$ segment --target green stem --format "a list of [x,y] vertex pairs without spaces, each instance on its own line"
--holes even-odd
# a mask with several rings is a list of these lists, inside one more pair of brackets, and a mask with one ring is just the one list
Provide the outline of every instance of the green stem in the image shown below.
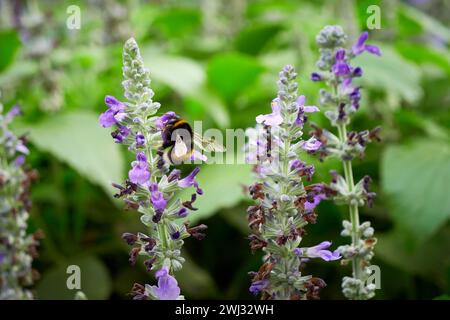
[[[349,209],[350,221],[352,225],[352,242],[353,246],[357,246],[360,240],[359,227],[360,224],[359,219],[359,210],[357,204],[350,204]],[[348,186],[350,193],[354,188],[354,180],[353,176],[352,163],[348,159],[343,161],[344,172],[344,176]],[[361,267],[360,260],[356,255],[352,260],[353,277],[362,280],[362,271]],[[347,136],[346,125],[342,123],[338,125],[338,132],[341,142],[345,142]]]

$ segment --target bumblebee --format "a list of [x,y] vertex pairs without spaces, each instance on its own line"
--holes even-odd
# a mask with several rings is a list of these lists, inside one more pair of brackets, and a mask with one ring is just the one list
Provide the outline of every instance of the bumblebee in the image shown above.
[[190,125],[186,120],[176,116],[171,119],[166,123],[162,133],[162,138],[163,142],[161,148],[163,151],[163,159],[168,162],[175,165],[191,159],[195,149],[195,146],[204,151],[209,152],[224,152],[225,148],[221,145],[215,142],[214,139],[205,139],[199,134],[193,131],[192,127]]

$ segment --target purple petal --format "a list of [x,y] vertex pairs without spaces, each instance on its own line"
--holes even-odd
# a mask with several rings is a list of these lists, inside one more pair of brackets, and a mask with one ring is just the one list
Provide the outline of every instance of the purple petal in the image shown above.
[[118,112],[114,115],[114,119],[117,121],[115,122],[119,122],[125,119],[127,115],[125,112]]
[[317,82],[317,81],[321,81],[322,79],[321,75],[317,73],[316,74],[315,72],[311,74],[311,80]]
[[16,158],[14,161],[15,166],[18,167],[22,166],[25,162],[25,157],[22,155],[21,155],[17,157]]
[[280,125],[283,121],[283,119],[280,114],[272,113],[273,114],[261,115],[257,116],[256,118],[256,122],[259,123],[263,123],[270,126],[276,126]]
[[345,57],[345,49],[340,49],[336,51],[335,57],[336,61],[344,61]]
[[363,72],[362,69],[363,68],[357,67],[353,70],[352,75],[355,77],[361,77]]
[[136,155],[136,160],[140,162],[147,162],[147,156],[146,158],[145,154],[146,153],[140,152]]
[[6,113],[5,118],[9,121],[13,119],[15,117],[21,114],[21,109],[19,105],[15,105]]
[[145,143],[145,139],[144,135],[139,132],[138,132],[135,137],[136,145],[139,146],[143,146]]
[[381,56],[381,52],[379,48],[380,47],[378,47],[374,45],[365,45],[365,50],[370,53],[378,56]]
[[250,292],[255,295],[259,293],[260,291],[264,289],[269,285],[269,281],[267,279],[263,279],[263,280],[256,281],[252,283],[249,289]]
[[309,140],[305,141],[303,141],[301,146],[304,150],[309,151],[315,151],[319,149],[322,143],[314,137],[311,137]]
[[354,55],[358,55],[362,53],[364,50],[364,44],[368,37],[368,32],[362,32],[360,36],[357,41],[353,46],[352,48],[352,52]]
[[136,158],[137,160],[134,164],[131,170],[129,171],[128,176],[131,182],[135,183],[144,184],[148,182],[150,178],[151,174],[148,168],[147,158],[143,152],[137,154]]
[[351,70],[350,67],[347,63],[343,62],[338,62],[334,64],[332,68],[333,73],[338,76],[342,76],[350,74]]
[[188,211],[187,209],[183,207],[184,208],[182,208],[178,211],[177,215],[182,218],[186,217],[188,215]]
[[155,275],[158,280],[158,286],[152,286],[152,290],[156,297],[160,300],[175,300],[179,297],[180,293],[180,289],[178,286],[177,280],[172,276],[170,275],[167,267],[164,267],[155,273]]
[[182,179],[178,181],[178,186],[182,188],[187,188],[191,186],[193,186],[195,187],[198,194],[202,194],[203,192],[199,187],[197,182],[195,179],[196,175],[199,173],[200,169],[201,168],[196,167],[189,175]]
[[115,113],[125,110],[126,106],[125,104],[114,97],[112,96],[107,95],[105,98],[105,104]]
[[275,113],[280,113],[281,109],[280,102],[279,98],[276,98],[272,100],[271,104],[272,112]]
[[331,242],[327,241],[325,241],[315,246],[308,248],[306,248],[306,252],[305,253],[307,257],[314,258],[321,258],[326,261],[330,261],[340,259],[341,257],[336,249],[334,252],[332,252],[328,250],[324,250],[331,246]]
[[155,183],[150,186],[151,196],[151,201],[153,206],[155,210],[159,212],[163,212],[167,206],[167,202],[164,198],[163,194],[158,190],[158,185]]
[[105,127],[110,127],[118,122],[116,120],[114,117],[114,112],[110,109],[107,110],[99,116],[99,123],[102,127],[107,128]]
[[22,141],[19,140],[17,145],[16,146],[16,151],[20,152],[24,154],[29,154],[29,149],[24,145]]
[[304,105],[306,98],[304,95],[300,95],[297,99],[296,104],[297,102],[297,106],[304,106]]
[[305,106],[304,108],[304,112],[307,113],[319,112],[320,111],[318,107],[316,106]]
[[323,195],[319,194],[320,195],[315,195],[313,198],[313,202],[306,201],[304,204],[304,207],[307,212],[310,212],[314,210],[324,197]]
[[164,114],[155,121],[155,126],[159,129],[161,130],[164,129],[165,124],[171,119],[175,117],[177,117],[176,116],[175,112],[169,111]]

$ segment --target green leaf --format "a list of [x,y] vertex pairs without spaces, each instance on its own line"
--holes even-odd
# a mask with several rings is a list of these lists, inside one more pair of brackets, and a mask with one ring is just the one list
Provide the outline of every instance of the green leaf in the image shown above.
[[410,237],[411,242],[420,243],[428,238],[450,218],[450,198],[447,191],[450,178],[450,147],[447,141],[430,140],[418,141],[405,146],[392,146],[387,148],[382,159],[382,184],[384,192],[392,198],[392,215],[397,227]]
[[221,96],[227,100],[233,100],[247,88],[254,84],[264,69],[257,59],[237,53],[226,53],[224,54],[218,55],[209,61],[207,68],[207,73],[208,83],[221,94]]
[[158,29],[166,36],[170,38],[179,38],[185,36],[185,35],[194,31],[200,27],[201,19],[199,11],[191,9],[176,8],[172,8],[163,12],[155,18],[153,26]]
[[355,60],[355,65],[362,67],[364,75],[361,79],[362,83],[372,88],[384,91],[385,93],[395,95],[399,98],[403,99],[410,103],[416,102],[422,97],[423,93],[420,82],[421,80],[421,72],[418,66],[409,62],[404,59],[396,52],[388,47],[381,46],[382,57],[379,57],[371,54],[365,53],[359,56]]
[[281,25],[273,24],[252,24],[246,29],[245,29],[238,34],[235,40],[235,46],[238,51],[248,54],[255,55],[261,52],[268,44],[282,29]]
[[435,65],[444,70],[448,74],[450,74],[450,56],[448,50],[437,48],[430,47],[423,45],[415,43],[416,44],[404,43],[397,43],[396,48],[404,58],[415,62],[419,64],[431,64]]
[[[243,190],[242,186],[251,184],[251,165],[204,165],[197,177],[197,180],[204,193],[203,195],[197,197],[197,201],[193,205],[199,209],[193,212],[188,216],[188,220],[192,222],[207,218],[217,213],[220,209],[233,207],[247,197]],[[190,189],[185,189],[180,194],[181,199],[190,199],[190,195],[194,192]]]
[[[67,279],[75,273],[67,273],[67,267],[71,265],[79,266],[80,270],[81,290],[88,298],[93,300],[108,299],[112,288],[110,276],[106,267],[101,260],[94,256],[88,256],[75,259],[69,259],[66,263],[47,270],[39,281],[37,287],[37,298],[44,300],[73,300],[78,289],[70,290],[67,287]],[[74,282],[68,281],[72,284]]]
[[146,66],[150,68],[150,73],[152,78],[165,84],[177,91],[181,96],[194,95],[205,82],[205,73],[201,65],[193,60],[183,57],[166,55],[161,53],[150,50],[144,50],[143,56]]
[[10,67],[6,70],[0,74],[0,86],[10,85],[15,82],[28,77],[35,75],[39,68],[37,63],[33,61],[20,61],[20,63],[15,63]]
[[207,88],[201,88],[192,95],[186,98],[186,104],[193,106],[194,105],[200,108],[208,113],[215,122],[220,128],[228,128],[230,124],[230,115],[226,106],[219,97],[212,92]]
[[77,111],[58,115],[49,118],[29,128],[30,132],[29,137],[32,143],[41,150],[50,153],[62,161],[67,163],[71,166],[83,176],[93,183],[102,186],[108,194],[112,194],[113,190],[110,182],[120,182],[123,180],[124,162],[120,150],[120,146],[114,143],[110,136],[109,129],[101,128],[98,123],[98,115],[89,111]]
[[388,263],[410,274],[419,275],[427,279],[431,280],[442,288],[446,287],[447,279],[447,271],[450,264],[448,253],[450,249],[450,228],[443,229],[428,240],[411,250],[411,245],[409,240],[405,239],[401,229],[395,228],[388,233],[377,235],[378,241],[375,248],[377,257],[382,259]]
[[0,72],[4,70],[13,62],[17,52],[20,46],[20,41],[18,33],[14,30],[0,30]]

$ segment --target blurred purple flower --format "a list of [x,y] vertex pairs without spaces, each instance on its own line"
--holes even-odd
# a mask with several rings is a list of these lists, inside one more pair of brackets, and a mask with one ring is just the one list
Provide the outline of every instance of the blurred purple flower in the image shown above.
[[272,102],[271,104],[272,112],[271,114],[262,115],[258,115],[256,118],[256,122],[259,123],[263,123],[270,126],[276,126],[280,125],[283,121],[283,119],[280,113],[281,112],[281,108],[279,104],[280,103],[279,98],[275,98]]
[[371,45],[366,45],[365,43],[368,38],[368,32],[366,31],[362,32],[355,44],[352,47],[352,52],[355,56],[359,55],[365,51],[378,56],[381,56],[381,52],[379,48],[377,46]]
[[252,294],[256,295],[261,291],[266,288],[269,284],[269,280],[267,279],[262,279],[264,280],[259,280],[252,283],[249,289],[249,290]]
[[319,149],[322,144],[321,142],[314,137],[312,137],[308,140],[304,141],[301,142],[301,148],[307,151],[315,151]]
[[6,122],[10,122],[13,118],[21,114],[21,109],[19,105],[15,105],[6,113],[5,118]]
[[23,154],[29,154],[29,150],[25,145],[22,140],[19,139],[17,142],[16,149],[16,151],[21,152]]
[[180,295],[180,289],[178,285],[177,281],[174,277],[169,274],[169,270],[167,267],[163,267],[155,273],[155,275],[158,281],[158,286],[152,286],[152,290],[154,295],[160,300],[176,300]]
[[131,182],[136,183],[144,184],[148,182],[150,178],[150,172],[148,166],[147,159],[144,153],[141,152],[136,155],[136,160],[133,165],[132,169],[129,171],[128,175]]
[[105,102],[108,108],[105,112],[101,114],[99,118],[99,122],[102,127],[109,127],[115,124],[124,119],[126,115],[125,111],[126,105],[112,96],[105,96]]
[[315,72],[314,71],[311,75],[311,80],[317,82],[317,81],[321,81],[322,79],[321,75],[319,73]]
[[22,155],[21,155],[17,157],[16,158],[14,161],[15,166],[19,167],[23,165],[25,162],[25,157]]

